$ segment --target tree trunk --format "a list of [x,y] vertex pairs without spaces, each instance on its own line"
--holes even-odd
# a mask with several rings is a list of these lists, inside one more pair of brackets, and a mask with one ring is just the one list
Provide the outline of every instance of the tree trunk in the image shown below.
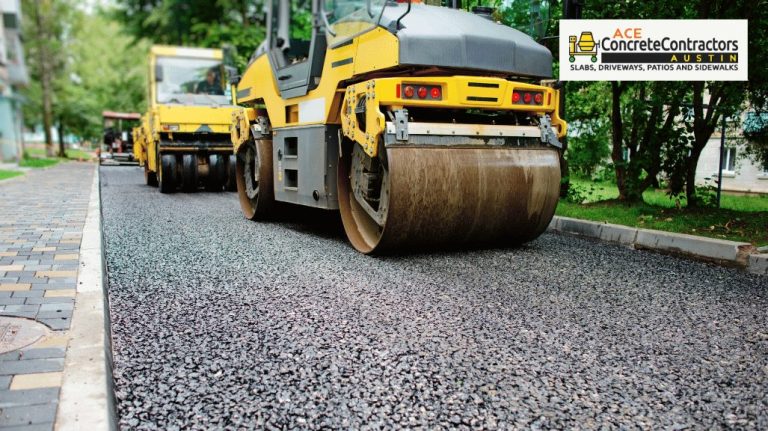
[[250,22],[248,14],[248,6],[249,2],[247,1],[240,1],[239,3],[242,22],[242,24],[244,28],[248,28],[250,24]]
[[16,112],[16,124],[14,124],[18,134],[18,149],[17,162],[21,162],[25,155],[25,146],[23,133],[24,133],[23,113],[20,102],[16,101],[13,105],[13,108]]
[[52,112],[51,89],[50,77],[47,76],[47,72],[43,72],[42,83],[43,113],[43,123],[45,138],[46,154],[50,157],[54,155],[53,144],[53,139],[51,131],[52,125]]
[[691,150],[691,154],[686,162],[686,191],[687,207],[694,208],[698,207],[700,203],[697,198],[696,194],[695,179],[698,163],[703,147],[696,142]]
[[[686,162],[686,195],[688,207],[697,207],[702,203],[698,201],[696,194],[695,176],[699,159],[704,148],[720,122],[723,109],[722,105],[727,103],[723,97],[726,91],[726,86],[733,83],[718,83],[706,85],[702,82],[693,82],[692,86],[693,92],[692,98],[693,106],[693,144]],[[704,95],[708,89],[710,96],[708,103],[704,104]]]
[[619,200],[627,200],[626,180],[625,175],[626,171],[623,156],[623,127],[621,115],[621,95],[624,89],[617,81],[611,82],[612,98],[611,114],[612,128],[612,132],[611,136],[612,142],[612,149],[611,158],[614,165],[619,193]]
[[650,187],[654,188],[655,189],[659,189],[661,188],[660,184],[656,175],[655,175],[651,177],[651,182]]
[[63,122],[59,118],[58,125],[58,138],[59,144],[58,153],[58,157],[66,158],[66,150],[65,146],[64,135],[65,131]]
[[[38,59],[40,63],[41,86],[43,111],[43,123],[45,139],[46,155],[51,158],[54,154],[53,145],[53,140],[51,132],[52,124],[52,89],[50,71],[48,64],[48,59],[46,45],[43,41],[38,47]],[[40,2],[35,2],[35,22],[37,32],[41,41],[46,40],[45,31],[46,27]]]

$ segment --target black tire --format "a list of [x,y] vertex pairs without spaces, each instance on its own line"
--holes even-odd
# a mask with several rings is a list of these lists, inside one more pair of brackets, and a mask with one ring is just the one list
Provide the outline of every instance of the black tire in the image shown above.
[[237,157],[233,154],[226,157],[226,174],[227,174],[225,186],[225,191],[237,191],[237,173],[236,169]]
[[186,154],[182,156],[181,182],[182,184],[182,190],[187,193],[196,191],[198,186],[197,155],[193,154]]
[[208,159],[209,165],[208,177],[206,183],[206,190],[213,192],[220,192],[222,189],[225,177],[226,168],[224,165],[224,160],[223,156],[216,154],[211,154]]
[[236,175],[238,195],[243,215],[249,220],[267,220],[274,216],[276,204],[274,197],[272,157],[272,140],[260,140],[255,142],[249,142],[242,146],[236,160]]
[[161,193],[172,193],[176,191],[177,181],[176,175],[177,165],[176,156],[172,154],[163,154],[160,158],[159,177],[158,179],[159,189]]

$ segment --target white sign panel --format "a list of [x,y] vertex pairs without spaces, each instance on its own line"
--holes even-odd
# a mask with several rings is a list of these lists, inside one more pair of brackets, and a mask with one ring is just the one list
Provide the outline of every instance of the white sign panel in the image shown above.
[[567,81],[744,81],[748,80],[748,20],[561,20],[559,48],[560,62],[560,80]]
[[322,122],[325,118],[325,98],[316,98],[308,100],[299,103],[298,111],[299,121],[301,123]]

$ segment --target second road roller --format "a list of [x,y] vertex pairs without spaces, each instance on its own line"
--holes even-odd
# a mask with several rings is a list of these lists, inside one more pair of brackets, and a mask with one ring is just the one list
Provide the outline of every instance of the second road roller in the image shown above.
[[[243,214],[252,221],[279,218],[278,202],[340,211],[346,235],[355,249],[366,254],[418,248],[478,244],[517,244],[537,238],[548,226],[557,205],[560,181],[559,140],[566,132],[566,124],[558,115],[558,91],[547,83],[552,73],[552,54],[525,34],[475,13],[416,2],[313,0],[311,6],[311,29],[297,29],[307,18],[291,12],[303,10],[299,1],[267,0],[268,27],[265,40],[254,53],[246,71],[236,82],[236,102],[243,108],[233,113],[231,135],[236,161],[236,182]],[[293,36],[307,34],[303,41]]]
[[230,140],[230,120],[237,107],[232,105],[233,98],[226,94],[232,89],[227,84],[228,69],[223,60],[224,50],[184,47],[162,46],[157,45],[150,48],[149,63],[148,111],[141,119],[141,125],[133,130],[135,157],[143,167],[147,185],[157,186],[162,193],[171,193],[177,191],[194,192],[202,185],[209,191],[235,190],[235,161]]

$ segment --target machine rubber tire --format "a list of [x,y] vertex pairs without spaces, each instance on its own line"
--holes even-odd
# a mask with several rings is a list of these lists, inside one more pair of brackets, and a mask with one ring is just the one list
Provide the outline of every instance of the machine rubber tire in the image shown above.
[[237,171],[236,165],[237,155],[231,154],[225,159],[226,163],[226,176],[225,191],[237,191]]
[[208,175],[205,186],[207,191],[216,192],[222,191],[223,184],[226,170],[225,169],[223,156],[216,154],[212,154],[208,156]]
[[172,193],[176,191],[177,181],[177,165],[176,156],[172,154],[164,154],[160,156],[159,161],[160,162],[158,183],[160,192],[163,193]]
[[272,153],[272,140],[258,140],[255,142],[251,141],[242,146],[236,160],[236,175],[238,195],[243,215],[249,220],[265,220],[274,215],[276,204],[274,199]]
[[181,176],[182,190],[185,192],[194,192],[197,190],[198,182],[197,159],[197,155],[193,154],[184,154],[182,157]]
[[146,185],[154,187],[158,187],[158,181],[156,172],[153,172],[149,170],[148,164],[145,160],[144,167],[144,176]]

